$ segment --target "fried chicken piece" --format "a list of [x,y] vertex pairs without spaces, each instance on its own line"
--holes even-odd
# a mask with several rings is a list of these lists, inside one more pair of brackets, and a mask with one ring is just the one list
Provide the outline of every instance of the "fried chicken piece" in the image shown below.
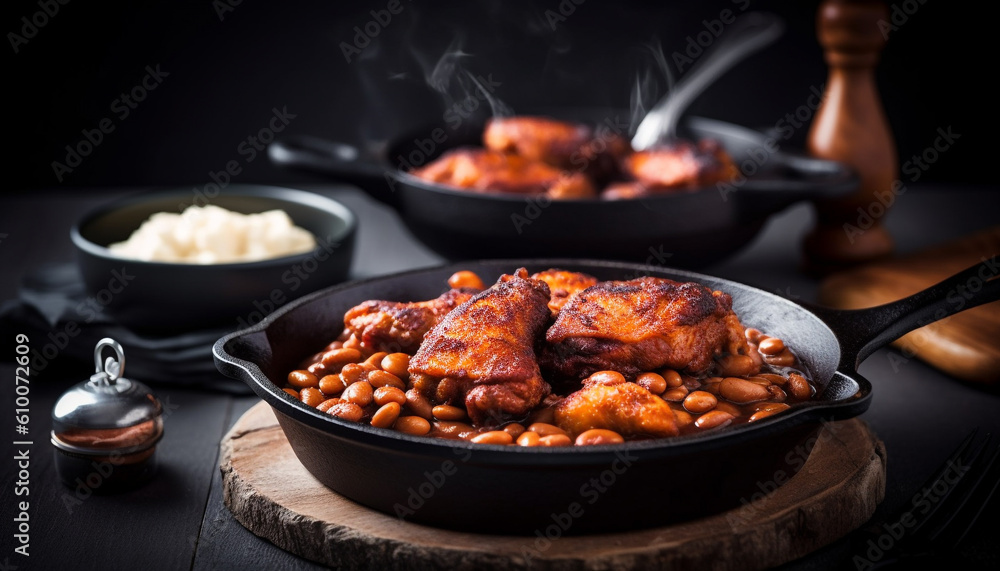
[[714,140],[702,140],[697,145],[688,141],[679,141],[630,154],[622,160],[622,170],[632,181],[609,186],[601,197],[611,199],[633,198],[681,189],[694,189],[712,185],[718,182],[732,179],[740,173],[732,160],[722,147]]
[[502,418],[523,416],[535,407],[550,391],[550,387],[542,378],[533,347],[549,319],[549,290],[545,282],[529,278],[526,270],[521,268],[513,275],[503,275],[496,284],[476,295],[450,313],[428,333],[416,354],[410,359],[409,372],[412,378],[422,374],[437,379],[451,378],[448,384],[456,384],[456,400],[464,403],[471,419],[478,425],[498,423]]
[[533,274],[530,278],[544,281],[549,287],[551,294],[548,306],[553,316],[556,316],[572,295],[598,283],[598,279],[585,273],[572,272],[555,269],[551,269]]
[[611,429],[625,437],[656,437],[677,436],[679,431],[674,414],[666,402],[643,387],[631,382],[621,382],[612,384],[586,380],[582,389],[569,395],[555,407],[554,416],[557,425],[574,436],[593,428]]
[[348,310],[344,319],[346,336],[355,335],[361,342],[363,347],[372,351],[401,352],[411,353],[417,349],[427,333],[448,313],[480,291],[474,288],[464,287],[450,290],[433,300],[409,303],[377,300],[366,301]]
[[552,166],[520,156],[484,149],[462,148],[449,151],[428,165],[411,171],[414,176],[428,181],[478,192],[495,192],[531,195],[546,194],[553,199],[588,198],[597,196],[597,191],[586,175],[567,172]]
[[563,308],[546,335],[546,343],[541,358],[542,367],[559,377],[579,379],[601,370],[615,370],[630,378],[641,372],[667,367],[692,374],[704,373],[713,365],[714,358],[726,354],[748,354],[749,350],[742,325],[732,309],[732,300],[729,295],[693,282],[682,283],[663,278],[643,277],[634,280],[602,282],[574,295]]
[[517,154],[530,160],[542,162],[560,169],[585,173],[596,180],[603,182],[617,173],[619,160],[631,151],[630,143],[622,136],[609,130],[602,131],[583,124],[560,121],[545,117],[518,116],[493,118],[486,125],[483,138],[485,147],[495,151]]

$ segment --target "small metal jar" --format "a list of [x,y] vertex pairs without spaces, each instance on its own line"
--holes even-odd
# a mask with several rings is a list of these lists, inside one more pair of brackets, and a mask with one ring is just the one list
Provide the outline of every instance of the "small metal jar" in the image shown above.
[[[77,490],[77,495],[109,493],[135,487],[149,480],[156,471],[155,447],[163,434],[162,405],[145,384],[123,377],[125,358],[121,345],[106,337],[95,346],[94,356],[96,372],[88,380],[74,386],[61,396],[54,407],[51,441],[55,449],[55,463],[63,483]],[[102,351],[109,347],[114,350],[117,358],[109,357],[102,364]]]

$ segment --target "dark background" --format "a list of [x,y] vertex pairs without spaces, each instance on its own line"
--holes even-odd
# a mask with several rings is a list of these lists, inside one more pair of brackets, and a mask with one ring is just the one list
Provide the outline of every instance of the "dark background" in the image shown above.
[[[218,15],[226,1],[69,2],[14,54],[9,33],[22,33],[22,19],[41,10],[37,1],[4,3],[8,164],[14,173],[5,189],[91,186],[201,185],[234,158],[243,164],[238,182],[303,182],[318,179],[277,169],[261,154],[249,162],[237,150],[240,143],[268,124],[274,107],[297,115],[284,134],[305,133],[373,145],[394,132],[440,118],[446,99],[428,87],[424,75],[450,45],[462,45],[462,67],[500,82],[495,94],[516,113],[541,105],[594,105],[627,107],[637,76],[654,69],[647,44],[658,38],[674,77],[680,75],[671,55],[727,8],[738,11],[748,0],[691,2],[561,2],[576,9],[552,29],[546,19],[546,10],[559,11],[560,1],[427,2],[400,0],[403,8],[351,64],[346,61],[339,44],[354,42],[354,26],[364,26],[388,1],[322,2],[245,0]],[[878,83],[902,161],[933,143],[937,129],[950,126],[963,137],[921,179],[940,182],[992,182],[992,138],[997,124],[990,76],[995,72],[995,8],[942,0],[895,2],[898,9],[913,12],[891,37],[878,70]],[[785,37],[715,83],[690,112],[756,127],[769,127],[807,100],[811,87],[824,84],[827,72],[815,35],[816,1],[750,1],[747,9],[779,13],[787,23]],[[67,144],[75,145],[106,116],[117,126],[61,183],[53,173],[52,160],[65,160]],[[122,121],[111,110],[112,101],[141,82],[145,67],[158,65],[170,75]],[[667,81],[656,71],[648,96],[663,93]]]

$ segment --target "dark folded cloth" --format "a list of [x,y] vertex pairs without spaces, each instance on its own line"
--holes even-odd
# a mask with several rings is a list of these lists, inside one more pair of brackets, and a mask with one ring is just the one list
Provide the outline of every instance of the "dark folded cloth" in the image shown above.
[[[214,343],[231,330],[223,329],[202,330],[164,336],[137,333],[116,323],[104,313],[96,302],[88,299],[82,280],[74,264],[60,264],[41,267],[23,277],[19,298],[0,303],[0,328],[8,340],[19,333],[29,337],[32,374],[43,374],[56,370],[70,374],[76,371],[82,381],[94,371],[93,349],[100,339],[108,336],[122,344],[126,359],[125,376],[151,384],[184,385],[239,394],[250,394],[249,388],[241,382],[224,377],[215,367],[211,350]],[[13,359],[13,352],[5,352],[0,358]]]

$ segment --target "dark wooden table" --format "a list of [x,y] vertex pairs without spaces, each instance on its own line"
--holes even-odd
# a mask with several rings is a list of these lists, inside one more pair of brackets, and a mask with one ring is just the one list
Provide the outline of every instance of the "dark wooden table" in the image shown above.
[[[60,393],[90,372],[83,364],[78,377],[38,381],[31,386],[31,447],[14,447],[14,365],[6,361],[0,365],[5,387],[0,393],[3,445],[0,491],[0,569],[251,569],[307,569],[317,567],[254,536],[233,519],[222,502],[218,464],[219,441],[236,419],[259,399],[160,384],[153,389],[171,408],[159,450],[161,470],[157,478],[141,489],[121,495],[78,498],[76,492],[58,483],[48,437],[51,410]],[[886,498],[874,517],[876,521],[910,502],[922,483],[973,428],[1000,433],[1000,395],[952,379],[916,360],[890,359],[891,350],[880,350],[865,362],[860,371],[874,383],[874,403],[863,417],[886,444],[889,458]],[[136,189],[66,190],[8,195],[0,199],[0,300],[15,297],[19,276],[39,263],[72,260],[67,228],[85,209]],[[940,187],[914,184],[886,221],[902,252],[912,251],[1000,222],[1000,189]],[[801,204],[773,218],[760,236],[736,256],[704,271],[757,285],[793,299],[814,300],[818,282],[797,272],[801,236],[812,224],[812,211]],[[310,189],[340,199],[358,214],[361,224],[353,276],[364,277],[437,264],[442,260],[412,240],[395,214],[352,189],[323,186]],[[993,535],[1000,519],[995,501],[954,556],[955,567],[971,560],[997,567],[1000,551]],[[865,556],[844,539],[816,553],[786,566],[791,569],[816,569],[849,564],[853,555]],[[30,558],[14,553],[18,501],[30,501]],[[30,449],[30,496],[14,496],[18,472],[14,449]],[[14,352],[13,339],[7,339],[2,350]]]

